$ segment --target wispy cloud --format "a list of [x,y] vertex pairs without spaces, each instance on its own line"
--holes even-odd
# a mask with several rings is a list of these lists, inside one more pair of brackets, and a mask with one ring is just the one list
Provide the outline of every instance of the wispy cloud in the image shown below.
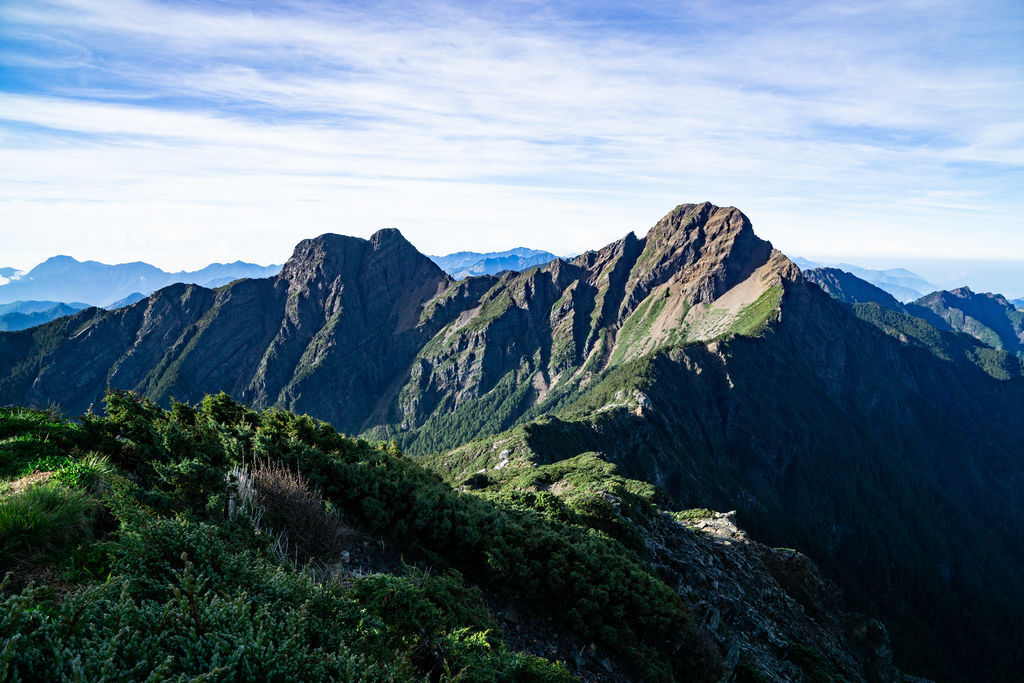
[[57,249],[96,259],[147,258],[172,268],[237,256],[263,261],[280,260],[297,239],[328,230],[363,234],[394,224],[426,252],[527,244],[566,253],[600,245],[631,229],[643,230],[676,202],[707,200],[743,207],[763,234],[794,254],[943,253],[962,246],[965,225],[1001,226],[990,244],[971,241],[972,255],[1024,253],[1021,184],[1024,174],[1024,56],[1019,48],[1024,9],[1012,2],[835,4],[669,3],[462,5],[288,2],[276,4],[78,0],[13,2],[0,9],[0,103],[0,218],[5,226],[5,257],[22,266]]

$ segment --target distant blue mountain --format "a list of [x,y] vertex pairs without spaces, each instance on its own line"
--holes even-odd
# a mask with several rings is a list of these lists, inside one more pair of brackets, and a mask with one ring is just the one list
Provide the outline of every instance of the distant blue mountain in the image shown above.
[[0,331],[16,331],[36,326],[57,318],[75,313],[88,307],[88,305],[80,302],[67,303],[51,301],[18,301],[0,305]]
[[453,253],[443,256],[429,256],[439,267],[457,280],[472,276],[495,274],[506,270],[521,271],[550,262],[558,257],[550,252],[520,247],[506,251],[482,253],[466,251]]
[[936,291],[939,287],[929,282],[919,275],[903,268],[879,270],[865,268],[846,263],[832,264],[823,264],[798,257],[792,260],[803,270],[826,267],[837,268],[872,284],[887,292],[900,301],[905,303],[919,299],[926,293]]
[[[121,299],[106,306],[107,309],[112,310],[130,305],[147,297],[139,292],[134,292]],[[210,284],[209,284],[205,286],[215,286]]]
[[[156,290],[171,284],[181,282],[213,287],[241,278],[261,278],[275,275],[281,270],[279,265],[264,266],[238,261],[228,264],[216,263],[196,271],[167,272],[144,262],[137,262],[112,265],[91,261],[80,262],[69,256],[54,256],[24,273],[19,273],[14,269],[0,269],[0,276],[8,279],[5,284],[0,284],[0,304],[16,301],[53,301],[58,302],[77,301],[92,305],[105,307],[136,293],[146,296]],[[7,275],[2,275],[6,271],[14,271]]]

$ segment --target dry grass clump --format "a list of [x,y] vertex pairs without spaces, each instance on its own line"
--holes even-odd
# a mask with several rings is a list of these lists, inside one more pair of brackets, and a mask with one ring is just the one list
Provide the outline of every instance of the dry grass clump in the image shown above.
[[345,548],[352,531],[342,523],[338,515],[325,504],[321,491],[310,483],[300,472],[290,470],[281,462],[256,462],[232,468],[228,476],[236,488],[229,505],[231,515],[243,514],[249,517],[258,530],[272,534],[275,538],[275,550],[278,555],[297,564],[304,563],[314,558],[325,560],[337,558]]

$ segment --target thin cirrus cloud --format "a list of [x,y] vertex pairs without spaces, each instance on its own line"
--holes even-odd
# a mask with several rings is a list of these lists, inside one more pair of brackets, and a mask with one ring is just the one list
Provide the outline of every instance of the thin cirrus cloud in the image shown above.
[[501,4],[259,3],[64,0],[36,2],[11,1],[0,12],[0,136],[0,213],[8,265],[25,267],[57,251],[107,261],[145,259],[169,268],[192,267],[220,258],[280,262],[298,239],[329,231],[364,235],[394,225],[424,252],[506,248],[520,243],[565,254],[601,245],[633,229],[641,232],[677,202],[708,200],[745,209],[760,233],[791,254],[813,256],[1024,257],[1021,186],[1024,176],[1024,100],[1024,10],[1013,2],[849,3],[505,3]]

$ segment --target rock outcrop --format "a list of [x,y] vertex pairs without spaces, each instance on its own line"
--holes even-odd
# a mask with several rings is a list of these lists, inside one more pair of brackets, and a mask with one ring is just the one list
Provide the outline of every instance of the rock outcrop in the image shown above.
[[736,523],[735,512],[688,518],[684,524],[665,515],[651,521],[643,533],[647,547],[663,576],[674,578],[679,595],[686,597],[726,656],[726,680],[758,676],[774,681],[836,680],[895,681],[903,678],[893,663],[893,653],[886,627],[876,619],[844,610],[841,592],[807,557],[793,549],[771,548],[751,539]]

